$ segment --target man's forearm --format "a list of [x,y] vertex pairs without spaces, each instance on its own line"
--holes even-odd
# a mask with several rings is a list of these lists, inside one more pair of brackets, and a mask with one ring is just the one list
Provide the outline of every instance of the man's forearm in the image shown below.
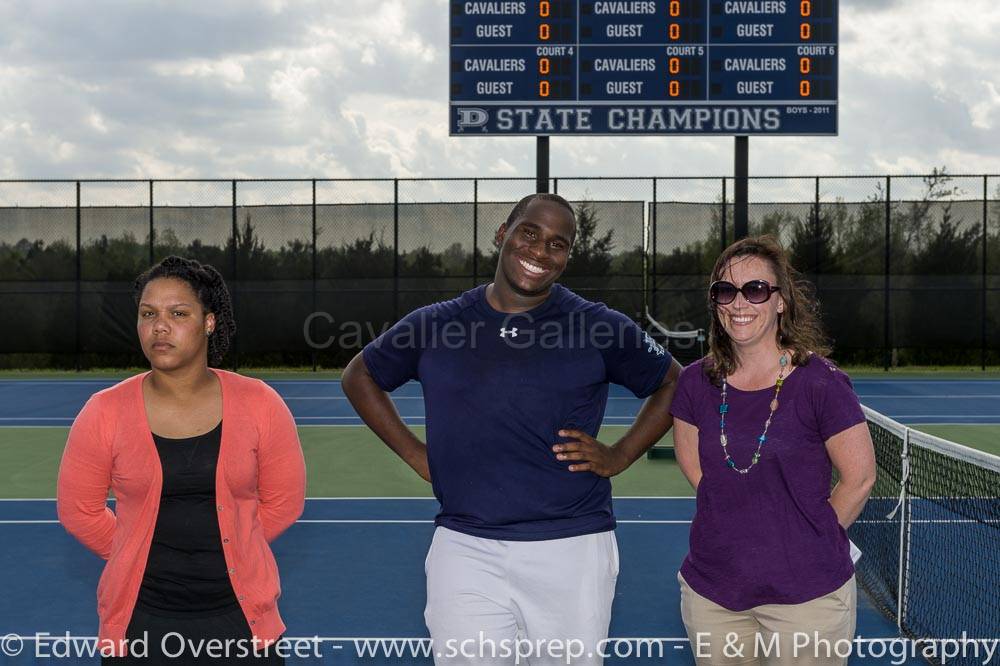
[[345,394],[358,414],[370,429],[391,449],[423,478],[430,481],[426,447],[405,424],[388,394],[377,385],[368,373],[360,354],[350,363],[343,376],[342,385]]
[[645,401],[633,424],[622,438],[613,446],[630,465],[636,461],[668,432],[674,422],[669,410],[676,388],[676,382],[680,372],[680,366],[675,361],[669,370],[664,382],[656,392]]

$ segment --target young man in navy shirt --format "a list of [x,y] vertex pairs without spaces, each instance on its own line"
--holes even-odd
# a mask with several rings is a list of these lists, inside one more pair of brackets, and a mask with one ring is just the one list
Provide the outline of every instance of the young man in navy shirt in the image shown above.
[[[441,506],[426,563],[427,591],[426,619],[438,663],[513,663],[516,651],[531,645],[530,663],[565,662],[567,643],[592,654],[573,663],[601,663],[597,643],[607,637],[619,561],[609,479],[639,459],[673,424],[668,410],[681,366],[624,314],[585,300],[555,282],[567,266],[576,232],[576,217],[570,205],[558,195],[535,194],[521,200],[495,234],[500,256],[493,283],[410,313],[356,356],[342,374],[345,393],[368,426],[424,479],[430,481]],[[609,382],[621,384],[646,401],[630,430],[611,447],[596,440],[607,401]],[[422,383],[426,413],[426,446],[406,427],[387,394],[411,379]]]

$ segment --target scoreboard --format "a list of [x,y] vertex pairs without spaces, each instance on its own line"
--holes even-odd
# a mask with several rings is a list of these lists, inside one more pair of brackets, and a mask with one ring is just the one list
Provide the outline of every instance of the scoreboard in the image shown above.
[[633,134],[833,135],[837,133],[837,84],[838,0],[548,0],[468,1],[450,0],[450,134],[455,135],[610,135]]

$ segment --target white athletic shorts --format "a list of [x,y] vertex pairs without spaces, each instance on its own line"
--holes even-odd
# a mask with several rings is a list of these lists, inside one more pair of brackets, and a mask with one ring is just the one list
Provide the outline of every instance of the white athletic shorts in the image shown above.
[[617,542],[613,531],[567,538],[539,541],[508,541],[475,537],[437,526],[426,560],[427,592],[425,619],[432,638],[436,664],[529,664],[533,666],[555,664],[603,664],[600,642],[607,638],[619,565]]

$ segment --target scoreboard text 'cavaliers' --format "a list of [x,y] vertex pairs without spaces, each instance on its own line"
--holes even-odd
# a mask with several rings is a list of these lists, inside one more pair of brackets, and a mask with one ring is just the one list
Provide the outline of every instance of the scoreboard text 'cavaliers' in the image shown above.
[[673,0],[617,1],[576,0],[454,1],[450,2],[450,134],[463,136],[512,135],[726,134],[731,135],[835,135],[837,131],[837,81],[838,0]]

